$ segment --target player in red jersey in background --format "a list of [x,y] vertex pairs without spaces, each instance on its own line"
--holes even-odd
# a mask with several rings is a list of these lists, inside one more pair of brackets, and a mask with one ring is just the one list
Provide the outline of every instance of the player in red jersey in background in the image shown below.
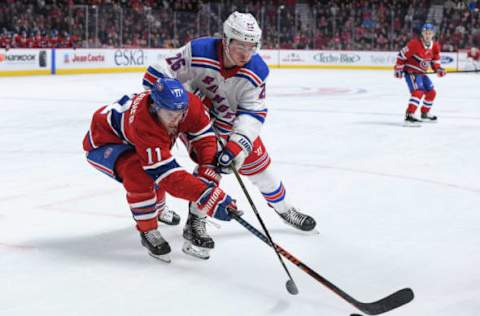
[[[419,122],[435,122],[438,118],[430,113],[436,93],[432,82],[426,73],[430,67],[436,72],[439,77],[443,77],[446,73],[445,69],[440,66],[440,44],[432,39],[435,34],[433,24],[427,23],[422,26],[421,37],[410,40],[406,46],[399,51],[396,63],[394,67],[394,73],[395,77],[400,79],[404,77],[411,94],[406,112],[405,121],[405,126],[420,126]],[[414,116],[415,111],[421,104],[421,121]]]
[[[122,183],[126,191],[126,198],[141,238],[141,243],[153,257],[169,262],[170,246],[157,229],[158,225],[157,220],[170,224],[178,224],[180,218],[175,214],[165,214],[165,191],[173,196],[190,201],[196,205],[198,216],[211,216],[221,220],[231,220],[231,211],[236,211],[235,201],[218,187],[219,176],[213,166],[216,162],[217,146],[216,138],[211,126],[209,117],[198,97],[185,91],[181,83],[175,79],[161,78],[156,81],[151,90],[135,95],[131,98],[125,96],[117,102],[100,108],[94,113],[89,131],[83,141],[83,147],[87,154],[87,159],[95,168]],[[171,149],[180,134],[188,141],[198,165],[196,172],[197,177],[189,173],[180,166],[171,153]]]
[[475,47],[471,47],[467,52],[467,62],[466,69],[470,70],[474,70],[476,71],[480,70],[480,50],[477,48]]

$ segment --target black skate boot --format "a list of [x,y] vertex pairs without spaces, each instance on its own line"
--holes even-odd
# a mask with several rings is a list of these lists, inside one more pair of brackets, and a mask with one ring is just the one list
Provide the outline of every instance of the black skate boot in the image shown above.
[[437,121],[437,117],[438,116],[432,115],[428,112],[422,112],[421,114],[421,118],[423,122],[427,122],[436,123]]
[[416,118],[413,113],[408,113],[407,111],[404,122],[404,126],[409,127],[419,127],[422,125],[420,124],[422,121]]
[[214,248],[214,241],[208,234],[205,227],[206,223],[206,217],[203,218],[191,213],[189,213],[187,221],[183,231],[183,236],[185,240],[182,251],[185,253],[201,259],[209,259],[209,250]]
[[171,210],[170,210],[166,205],[163,210],[164,211],[159,212],[158,217],[158,221],[171,226],[178,225],[180,222],[180,217],[175,211]]
[[157,229],[154,229],[146,232],[140,232],[141,242],[144,247],[148,249],[150,255],[155,258],[163,261],[169,263],[171,260],[169,254],[172,251],[167,241],[165,240]]
[[290,207],[286,212],[282,213],[278,213],[281,218],[288,224],[300,230],[305,231],[311,231],[315,228],[316,224],[315,220],[310,216],[305,214],[298,211],[293,207]]

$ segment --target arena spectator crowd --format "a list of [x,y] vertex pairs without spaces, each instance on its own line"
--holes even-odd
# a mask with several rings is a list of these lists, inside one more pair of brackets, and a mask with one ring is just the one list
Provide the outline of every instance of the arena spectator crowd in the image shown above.
[[[315,1],[279,0],[202,1],[196,0],[159,1],[153,0],[87,0],[83,1],[63,0],[3,0],[0,9],[0,48],[80,48],[133,47],[174,48],[182,45],[195,37],[221,35],[221,23],[228,14],[235,10],[252,13],[257,19],[264,32],[262,48],[300,49],[395,50],[404,45],[421,24],[428,20],[433,5],[440,5],[433,0],[319,0]],[[433,22],[437,28],[437,36],[445,52],[480,45],[480,1],[440,0],[443,15],[440,23]]]

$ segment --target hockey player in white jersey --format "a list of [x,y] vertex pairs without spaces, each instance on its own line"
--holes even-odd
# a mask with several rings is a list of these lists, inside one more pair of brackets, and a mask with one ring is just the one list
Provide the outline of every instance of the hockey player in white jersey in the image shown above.
[[[146,89],[150,88],[157,78],[165,76],[176,78],[186,85],[192,91],[198,91],[205,97],[204,102],[209,108],[213,126],[222,148],[218,160],[221,173],[230,173],[232,166],[249,179],[260,191],[267,202],[286,223],[302,231],[312,231],[317,223],[312,217],[301,212],[287,201],[285,188],[281,180],[276,177],[270,168],[271,160],[259,135],[267,114],[267,108],[265,103],[266,89],[266,79],[269,73],[268,67],[257,52],[260,46],[262,32],[253,16],[248,13],[233,12],[223,24],[224,35],[222,39],[216,38],[200,38],[191,41],[174,54],[165,58],[164,63],[150,66],[144,76],[143,84]],[[184,230],[184,237],[195,246],[202,248],[214,248],[214,242],[205,230],[205,220],[191,204],[187,224]]]

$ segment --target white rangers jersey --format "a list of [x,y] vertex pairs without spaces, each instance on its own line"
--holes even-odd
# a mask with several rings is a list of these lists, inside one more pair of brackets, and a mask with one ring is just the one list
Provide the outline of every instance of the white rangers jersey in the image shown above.
[[250,61],[242,67],[227,69],[223,68],[223,47],[222,40],[217,38],[200,38],[192,41],[183,47],[174,55],[166,57],[164,63],[148,67],[143,80],[143,84],[146,89],[150,88],[157,78],[164,76],[175,78],[184,83],[186,88],[194,92],[199,91],[211,101],[210,113],[216,134],[225,137],[233,132],[240,134],[249,139],[251,143],[257,138],[267,114],[267,109],[265,103],[265,81],[269,73],[268,67],[258,54],[253,55]]

